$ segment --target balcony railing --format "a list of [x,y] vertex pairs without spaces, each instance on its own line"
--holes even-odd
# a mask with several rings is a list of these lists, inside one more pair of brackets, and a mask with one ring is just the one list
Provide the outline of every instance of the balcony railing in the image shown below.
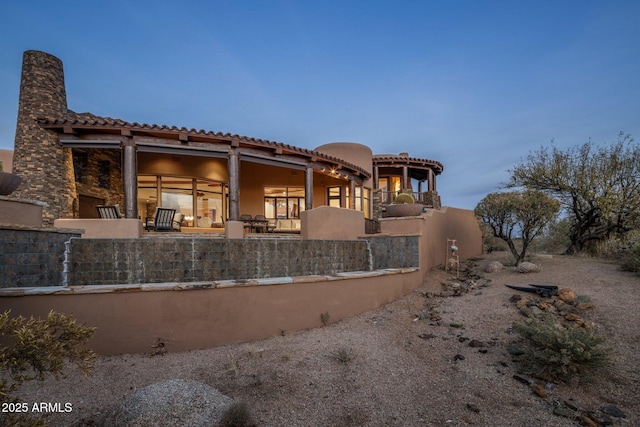
[[[440,197],[436,191],[430,191],[428,192],[412,192],[410,193],[414,198],[416,202],[432,208],[440,208]],[[381,203],[383,206],[388,204],[392,204],[396,196],[402,192],[396,191],[391,191],[379,190],[381,199]]]

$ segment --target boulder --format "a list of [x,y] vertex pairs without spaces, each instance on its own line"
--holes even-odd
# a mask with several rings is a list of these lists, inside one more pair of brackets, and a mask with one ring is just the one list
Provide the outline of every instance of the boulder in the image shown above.
[[504,268],[503,264],[497,261],[491,261],[486,266],[484,271],[488,273],[492,273],[499,272]]
[[573,303],[576,299],[576,295],[572,290],[567,288],[563,288],[558,291],[558,297],[563,301],[566,303]]
[[103,426],[116,427],[134,426],[143,427],[164,427],[181,426],[196,427],[205,426],[209,427],[219,422],[223,414],[231,405],[233,400],[208,385],[189,380],[176,379],[150,385],[134,393],[118,404],[107,413],[102,422]]
[[530,262],[521,262],[516,268],[517,272],[522,273],[531,273],[540,271],[540,269],[537,265]]

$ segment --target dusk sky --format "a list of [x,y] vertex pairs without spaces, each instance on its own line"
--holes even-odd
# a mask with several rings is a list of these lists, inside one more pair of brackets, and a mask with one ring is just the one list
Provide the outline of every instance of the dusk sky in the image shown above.
[[69,109],[136,122],[227,132],[285,143],[310,149],[329,142],[348,141],[366,144],[377,154],[409,152],[411,156],[443,162],[445,172],[437,179],[443,205],[472,209],[486,195],[508,179],[507,170],[531,152],[553,141],[562,148],[586,142],[609,143],[622,131],[640,139],[640,0],[514,1],[300,1],[286,0],[242,1],[135,1],[1,0],[0,9],[0,149],[13,149],[23,50],[41,50],[59,57],[64,64]]

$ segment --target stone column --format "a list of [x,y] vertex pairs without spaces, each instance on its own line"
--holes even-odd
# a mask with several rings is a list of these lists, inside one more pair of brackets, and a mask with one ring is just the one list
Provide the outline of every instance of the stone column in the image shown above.
[[54,218],[73,217],[73,205],[77,202],[71,149],[63,149],[56,132],[42,129],[37,123],[38,118],[64,119],[68,113],[64,79],[63,64],[59,59],[47,53],[38,51],[26,51],[23,56],[21,82],[19,99],[12,172],[22,178],[22,184],[10,197],[22,198],[48,203],[43,209],[43,226],[52,226]]
[[305,210],[313,209],[313,168],[307,166],[305,173]]
[[239,157],[236,148],[232,147],[229,152],[228,159],[228,169],[229,191],[229,196],[228,200],[229,206],[229,220],[234,221],[238,221],[240,218],[239,193]]
[[137,212],[138,187],[137,184],[137,147],[131,138],[127,138],[123,145],[124,156],[123,165],[124,196],[125,200],[125,218],[134,219],[138,217]]

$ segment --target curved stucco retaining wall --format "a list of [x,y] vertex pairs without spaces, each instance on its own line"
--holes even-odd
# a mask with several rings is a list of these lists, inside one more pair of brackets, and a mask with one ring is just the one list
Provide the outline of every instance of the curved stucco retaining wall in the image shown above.
[[0,312],[10,308],[14,315],[31,315],[44,317],[51,310],[72,314],[83,324],[98,327],[88,346],[101,354],[149,353],[158,342],[163,342],[167,351],[182,351],[261,339],[284,333],[322,326],[321,314],[328,313],[330,322],[368,311],[401,297],[417,287],[422,281],[422,274],[416,267],[362,272],[340,273],[328,276],[309,276],[204,282],[64,287],[14,288],[0,290]]

